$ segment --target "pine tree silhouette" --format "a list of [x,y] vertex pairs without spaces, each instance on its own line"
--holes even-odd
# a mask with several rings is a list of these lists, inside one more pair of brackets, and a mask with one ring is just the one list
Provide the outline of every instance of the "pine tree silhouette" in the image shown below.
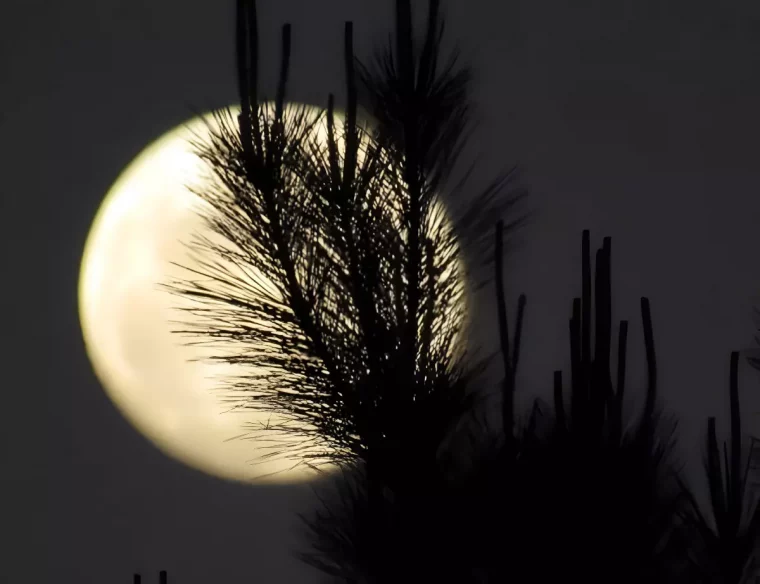
[[684,515],[684,525],[689,531],[689,560],[694,572],[692,581],[726,584],[738,584],[757,581],[758,573],[757,555],[760,531],[760,511],[757,504],[757,484],[749,481],[753,459],[757,457],[756,440],[745,437],[742,433],[738,381],[739,351],[731,352],[730,361],[729,398],[730,404],[730,443],[724,442],[721,450],[718,442],[715,417],[709,417],[707,423],[705,469],[709,493],[709,504],[714,523],[710,522],[701,509],[690,489],[684,485],[684,490],[688,495],[690,504]]
[[[250,372],[229,382],[232,388],[250,393],[249,407],[287,416],[289,421],[266,429],[296,437],[271,453],[318,467],[328,462],[338,467],[333,490],[319,491],[321,507],[303,518],[310,547],[298,555],[335,583],[584,581],[590,583],[708,582],[738,584],[753,574],[758,521],[748,463],[743,459],[737,381],[738,353],[732,354],[730,389],[732,434],[722,467],[713,417],[708,422],[707,470],[715,528],[705,518],[673,457],[676,421],[659,402],[654,334],[649,299],[640,299],[648,375],[642,414],[635,418],[625,411],[628,322],[619,323],[613,384],[611,238],[604,238],[592,276],[589,231],[582,233],[581,296],[574,299],[569,327],[571,363],[568,400],[562,371],[553,372],[553,405],[537,399],[525,416],[515,412],[516,381],[527,302],[523,294],[518,299],[514,331],[510,331],[503,264],[504,246],[530,216],[516,212],[527,194],[513,166],[473,198],[466,179],[450,186],[471,127],[470,68],[442,55],[443,19],[439,0],[429,1],[425,34],[415,35],[411,0],[395,0],[395,34],[368,66],[354,55],[352,23],[346,22],[343,52],[346,88],[345,118],[340,122],[333,94],[319,115],[287,102],[291,44],[291,25],[283,26],[279,81],[274,102],[260,96],[257,6],[252,0],[237,0],[237,65],[241,112],[236,119],[229,110],[219,113],[210,140],[197,144],[199,156],[210,165],[216,179],[198,192],[211,208],[203,217],[224,243],[198,237],[191,246],[201,259],[200,268],[165,288],[197,303],[189,311],[203,320],[180,331],[235,348],[209,358],[247,366]],[[466,309],[469,289],[482,290],[494,276],[500,351],[484,356],[460,341],[472,332]],[[498,356],[503,366],[500,427],[493,429],[479,409],[486,393],[479,375]],[[440,216],[442,193],[451,193],[447,221]],[[327,127],[326,145],[316,135],[320,123]],[[479,273],[481,258],[487,258],[488,276]],[[227,266],[245,266],[246,279]]]
[[589,231],[582,236],[582,296],[574,300],[570,323],[571,389],[568,411],[563,394],[562,372],[554,372],[554,408],[536,399],[526,421],[519,425],[512,415],[515,372],[518,362],[524,296],[519,299],[515,339],[510,342],[504,306],[499,309],[505,374],[503,402],[504,422],[499,439],[473,445],[476,460],[460,494],[467,537],[485,533],[469,543],[470,563],[481,571],[480,581],[547,582],[573,580],[588,582],[671,582],[676,575],[672,564],[683,552],[672,536],[685,503],[679,488],[679,469],[673,465],[671,454],[675,426],[671,416],[664,414],[657,402],[655,352],[649,302],[644,297],[641,305],[649,376],[644,412],[634,421],[623,415],[628,322],[619,323],[616,384],[613,388],[610,370],[612,297],[610,280],[611,238],[606,238],[596,257],[595,301],[593,305]]
[[[328,461],[339,465],[345,477],[340,493],[310,525],[315,550],[304,559],[347,581],[397,581],[412,556],[423,557],[418,530],[433,539],[432,521],[446,510],[432,503],[438,491],[444,501],[451,468],[441,457],[442,446],[477,397],[472,384],[489,360],[462,346],[467,288],[479,275],[465,258],[487,256],[493,243],[486,225],[512,212],[526,192],[517,185],[517,170],[510,167],[474,198],[463,180],[450,188],[450,171],[457,166],[470,125],[470,69],[459,65],[456,53],[444,62],[441,54],[442,22],[439,0],[431,0],[421,51],[416,55],[410,0],[397,0],[395,43],[379,52],[373,65],[365,65],[354,56],[352,23],[346,23],[344,50],[347,98],[345,123],[337,124],[334,97],[329,95],[326,111],[315,119],[305,108],[287,105],[291,28],[283,26],[279,82],[274,103],[259,98],[257,16],[255,1],[237,1],[237,57],[241,112],[236,121],[228,110],[216,116],[220,127],[197,150],[215,173],[215,181],[197,193],[211,205],[206,222],[226,243],[197,238],[191,247],[203,261],[190,278],[167,285],[168,290],[199,302],[190,312],[202,317],[203,326],[179,331],[236,344],[239,350],[215,358],[266,370],[266,374],[242,376],[234,387],[252,392],[251,407],[287,415],[296,425],[283,424],[273,428],[302,438],[294,448],[284,445],[279,455],[305,458],[316,466]],[[251,267],[264,277],[243,282],[217,260]],[[449,221],[437,219],[440,192],[450,192]],[[372,124],[358,120],[359,89],[365,94]],[[315,137],[314,127],[326,121],[328,137],[326,148]],[[430,572],[432,556],[416,563],[421,577]],[[524,214],[507,223],[511,234],[527,218]]]

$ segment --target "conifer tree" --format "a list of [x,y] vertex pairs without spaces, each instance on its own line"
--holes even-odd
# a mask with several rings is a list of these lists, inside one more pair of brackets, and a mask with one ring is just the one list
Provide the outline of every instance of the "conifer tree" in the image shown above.
[[[191,245],[201,263],[185,279],[165,286],[172,292],[196,302],[189,311],[202,319],[182,330],[230,348],[209,358],[242,366],[247,370],[228,385],[247,396],[246,407],[281,415],[286,421],[265,429],[291,437],[271,454],[338,468],[335,485],[314,513],[303,517],[309,546],[298,554],[333,582],[385,584],[398,582],[515,583],[578,581],[593,583],[705,582],[742,584],[756,574],[757,516],[747,448],[741,431],[737,381],[738,353],[731,354],[731,440],[721,459],[713,417],[708,421],[707,472],[715,526],[705,517],[673,457],[676,423],[660,399],[650,300],[640,299],[648,379],[641,415],[625,412],[628,321],[621,321],[613,348],[611,238],[605,238],[592,268],[589,231],[582,234],[581,296],[573,300],[569,325],[571,368],[568,385],[562,371],[553,371],[553,405],[536,398],[526,416],[514,411],[527,298],[520,295],[511,331],[503,263],[504,247],[529,216],[519,209],[527,193],[512,166],[477,194],[468,185],[474,164],[460,181],[453,180],[472,127],[471,72],[455,52],[446,56],[442,48],[443,20],[440,0],[428,0],[425,31],[415,30],[411,0],[395,0],[395,26],[391,41],[366,62],[354,54],[354,24],[344,24],[345,102],[342,117],[333,94],[319,113],[288,103],[292,27],[282,27],[279,81],[272,102],[262,95],[259,80],[258,20],[255,0],[237,0],[237,67],[241,114],[219,111],[210,139],[195,145],[215,177],[196,193],[209,204],[204,216],[216,239],[197,237]],[[470,294],[489,285],[493,273],[500,350],[484,356],[471,344]],[[479,374],[497,357],[502,367],[500,423],[495,429],[478,410],[487,389]]]
[[[474,197],[466,179],[474,169],[473,164],[458,183],[451,179],[471,128],[470,69],[442,51],[443,19],[439,0],[429,1],[425,32],[416,34],[410,0],[396,0],[394,39],[366,65],[353,54],[354,24],[346,22],[344,39],[345,121],[338,124],[335,97],[329,94],[325,110],[317,116],[287,102],[292,39],[290,24],[282,28],[279,83],[273,103],[262,97],[259,85],[258,21],[255,1],[237,0],[237,64],[241,111],[236,120],[229,110],[217,114],[218,126],[208,141],[197,144],[199,156],[210,165],[215,179],[196,192],[210,205],[204,219],[220,239],[198,238],[191,245],[202,266],[185,280],[171,283],[168,290],[198,302],[191,311],[204,323],[181,331],[224,342],[234,350],[213,357],[251,369],[230,385],[250,394],[250,407],[287,416],[289,422],[270,429],[297,435],[299,441],[286,443],[277,454],[337,465],[343,474],[339,498],[329,502],[313,521],[307,520],[314,537],[313,549],[303,557],[343,581],[399,581],[401,570],[429,576],[433,555],[422,561],[424,546],[432,555],[441,550],[421,543],[445,532],[432,528],[444,519],[447,484],[455,469],[442,456],[443,446],[479,397],[472,384],[489,360],[465,346],[468,289],[485,283],[469,258],[490,257],[492,222],[506,216],[510,234],[527,218],[513,212],[525,195],[511,166]],[[369,122],[359,118],[359,92],[363,94]],[[327,146],[319,141],[317,125],[327,124]],[[248,280],[226,266],[247,266]],[[441,217],[441,194],[447,194],[446,218]]]

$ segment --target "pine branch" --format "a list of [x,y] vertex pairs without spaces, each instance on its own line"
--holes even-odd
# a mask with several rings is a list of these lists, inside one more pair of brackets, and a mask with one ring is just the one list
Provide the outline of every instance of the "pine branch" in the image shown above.
[[518,303],[518,314],[513,349],[510,351],[510,342],[505,300],[505,292],[503,266],[504,243],[503,242],[504,222],[499,220],[496,227],[495,263],[496,281],[497,311],[504,377],[502,395],[502,414],[503,430],[506,440],[511,442],[513,438],[514,414],[514,393],[524,310],[526,300],[525,295],[520,295]]
[[710,506],[715,522],[714,527],[700,508],[691,490],[684,484],[683,489],[688,497],[689,507],[683,517],[686,536],[689,540],[697,576],[703,581],[716,581],[722,584],[742,584],[759,575],[756,553],[760,542],[760,513],[757,507],[757,492],[749,481],[751,461],[754,455],[755,444],[753,440],[743,457],[745,450],[742,440],[738,379],[739,352],[732,352],[730,360],[729,391],[730,413],[730,443],[723,442],[723,460],[721,464],[720,447],[717,435],[715,417],[709,417],[707,425],[705,471],[708,481]]
[[[620,323],[617,392],[613,390],[610,369],[611,334],[611,240],[607,237],[596,254],[594,343],[592,348],[590,233],[584,230],[582,239],[581,298],[574,299],[570,328],[572,394],[569,420],[564,408],[561,371],[554,372],[555,427],[553,431],[541,436],[528,427],[530,447],[521,454],[520,478],[522,499],[518,513],[517,532],[528,529],[527,523],[538,521],[552,526],[553,535],[541,544],[542,535],[535,533],[518,552],[529,562],[536,559],[537,548],[549,549],[556,561],[541,568],[540,579],[545,582],[565,578],[599,582],[612,578],[629,582],[646,582],[665,577],[666,566],[677,555],[672,536],[682,500],[677,488],[678,472],[669,459],[675,427],[661,424],[666,420],[656,407],[656,373],[649,307],[645,298],[641,303],[648,360],[649,380],[645,413],[632,432],[621,434],[627,324]],[[625,575],[617,574],[620,566],[627,566]],[[582,535],[574,529],[581,524],[585,526]]]

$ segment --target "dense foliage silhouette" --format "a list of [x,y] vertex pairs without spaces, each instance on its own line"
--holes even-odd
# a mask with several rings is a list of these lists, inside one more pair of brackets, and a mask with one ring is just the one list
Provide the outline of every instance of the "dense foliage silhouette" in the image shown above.
[[[237,0],[237,68],[242,113],[220,112],[210,140],[197,144],[199,156],[209,164],[215,179],[197,193],[211,206],[204,218],[222,242],[198,237],[191,245],[202,267],[166,288],[197,303],[189,311],[203,320],[178,331],[232,348],[209,357],[247,367],[247,373],[229,381],[230,390],[249,393],[248,407],[284,415],[290,421],[265,428],[299,440],[281,443],[271,454],[340,469],[314,513],[303,517],[309,546],[298,554],[333,582],[370,583],[411,582],[692,582],[741,583],[754,576],[758,524],[750,462],[754,445],[742,436],[737,380],[738,352],[731,355],[731,439],[721,459],[714,417],[708,421],[706,470],[714,525],[698,503],[674,456],[676,419],[659,400],[655,339],[649,299],[640,299],[648,381],[639,415],[625,409],[628,322],[620,321],[613,344],[610,237],[605,237],[592,265],[589,231],[582,232],[581,295],[573,300],[569,329],[571,371],[553,371],[553,404],[536,399],[526,414],[515,412],[516,383],[527,304],[525,295],[518,298],[514,331],[510,331],[503,266],[505,246],[530,216],[519,208],[527,193],[512,166],[474,196],[467,180],[452,181],[471,128],[470,69],[460,64],[457,53],[443,59],[441,2],[429,0],[425,34],[415,35],[411,0],[396,0],[396,33],[368,65],[354,56],[352,23],[345,23],[345,123],[338,123],[334,96],[319,116],[287,103],[291,28],[283,26],[279,81],[274,102],[260,98],[256,3]],[[494,284],[500,349],[486,356],[460,341],[471,337],[468,301]],[[500,424],[489,423],[482,410],[488,390],[480,373],[497,358],[502,364]],[[451,221],[435,220],[441,194],[445,192]],[[315,137],[314,128],[326,123],[327,145]],[[229,265],[249,268],[245,279]],[[360,119],[360,99],[367,119]]]

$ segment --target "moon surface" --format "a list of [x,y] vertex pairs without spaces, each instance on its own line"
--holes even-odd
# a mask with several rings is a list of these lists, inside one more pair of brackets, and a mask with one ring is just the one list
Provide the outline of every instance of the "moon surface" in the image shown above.
[[[124,170],[108,192],[94,220],[84,249],[79,280],[79,311],[86,349],[94,370],[108,396],[132,426],[168,456],[205,473],[234,481],[262,483],[302,482],[316,477],[315,471],[294,461],[263,457],[268,450],[260,432],[246,440],[246,424],[265,424],[272,414],[246,409],[234,410],[219,398],[219,379],[232,373],[233,366],[201,360],[208,355],[171,331],[178,318],[177,308],[190,302],[167,292],[159,284],[186,277],[186,272],[171,262],[193,268],[192,258],[185,246],[193,234],[212,235],[197,212],[206,204],[188,188],[201,186],[209,171],[190,143],[208,135],[208,126],[217,127],[213,111],[173,129],[144,149]],[[318,114],[321,110],[312,107],[309,113]],[[230,108],[235,115],[239,108]]]

